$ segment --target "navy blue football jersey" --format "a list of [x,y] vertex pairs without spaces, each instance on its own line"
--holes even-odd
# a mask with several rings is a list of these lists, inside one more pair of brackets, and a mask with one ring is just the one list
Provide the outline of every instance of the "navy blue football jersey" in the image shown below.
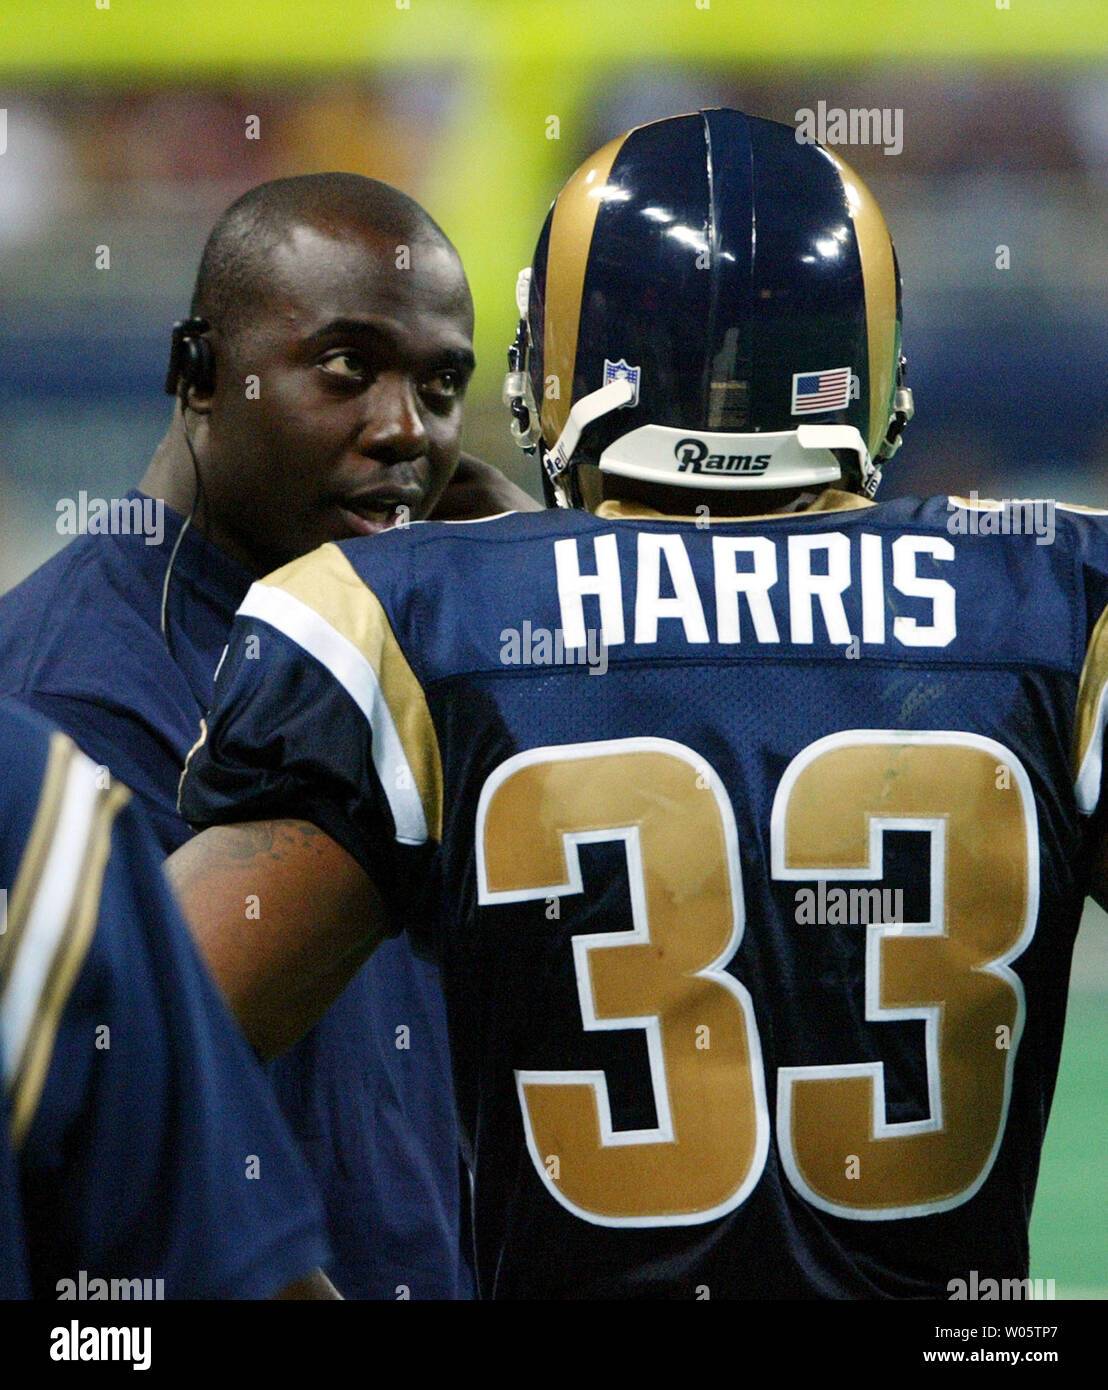
[[0,1285],[5,1296],[108,1297],[113,1281],[126,1281],[127,1297],[267,1298],[323,1262],[327,1254],[319,1200],[253,1055],[204,970],[164,882],[152,837],[121,784],[111,781],[63,735],[7,700],[0,704],[0,880],[6,906],[5,929],[0,938],[0,1038],[5,1120],[0,1166]]
[[1059,1056],[1072,945],[1086,890],[1087,819],[1098,803],[1108,669],[1108,530],[1104,518],[1042,504],[1008,507],[905,498],[878,505],[829,490],[806,513],[695,523],[608,501],[598,511],[516,515],[468,525],[421,524],[372,541],[327,546],[254,585],[237,615],[207,731],[183,777],[181,809],[192,823],[291,816],[316,822],[361,862],[385,897],[395,924],[421,938],[443,963],[460,1113],[472,1151],[480,1286],[483,1296],[941,1297],[952,1279],[1026,1277],[1030,1210]]
[[[323,1194],[333,1256],[327,1271],[346,1298],[454,1298],[470,1296],[469,1233],[462,1226],[458,1147],[444,1005],[436,970],[402,938],[386,944],[360,972],[310,1035],[267,1066],[281,1108]],[[0,600],[0,691],[31,707],[67,732],[89,756],[109,769],[138,796],[167,855],[192,833],[175,809],[181,769],[212,696],[214,673],[236,609],[250,587],[251,575],[195,530],[187,532],[177,554],[166,612],[171,652],[160,630],[161,596],[169,558],[183,520],[166,507],[160,543],[141,533],[82,535]],[[132,491],[126,501],[150,508],[152,500]]]

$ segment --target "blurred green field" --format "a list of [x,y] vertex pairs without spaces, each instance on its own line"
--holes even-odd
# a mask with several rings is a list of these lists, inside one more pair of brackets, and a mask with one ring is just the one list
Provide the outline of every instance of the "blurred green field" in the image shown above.
[[1066,1033],[1057,1090],[1048,1129],[1031,1228],[1031,1271],[1033,1278],[1054,1279],[1057,1298],[1108,1299],[1108,1097],[1106,1093],[1104,1059],[1108,1052],[1108,917],[1090,905],[1083,922],[1076,955]]

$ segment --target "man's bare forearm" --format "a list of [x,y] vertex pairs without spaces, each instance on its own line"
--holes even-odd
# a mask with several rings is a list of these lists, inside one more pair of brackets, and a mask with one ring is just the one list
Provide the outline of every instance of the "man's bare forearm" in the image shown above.
[[335,841],[307,821],[276,820],[210,827],[182,846],[167,861],[167,872],[204,957],[252,1045],[264,1058],[278,1054],[302,1036],[327,1010],[385,934],[387,918],[380,897],[362,868]]

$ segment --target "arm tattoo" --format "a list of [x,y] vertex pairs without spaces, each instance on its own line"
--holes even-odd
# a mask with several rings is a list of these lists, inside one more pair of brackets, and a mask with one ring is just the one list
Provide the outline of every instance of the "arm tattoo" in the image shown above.
[[227,857],[240,861],[247,861],[264,856],[276,861],[283,859],[290,849],[295,849],[307,841],[321,837],[323,833],[312,823],[296,820],[276,820],[270,821],[236,823],[227,828],[231,833],[223,849]]

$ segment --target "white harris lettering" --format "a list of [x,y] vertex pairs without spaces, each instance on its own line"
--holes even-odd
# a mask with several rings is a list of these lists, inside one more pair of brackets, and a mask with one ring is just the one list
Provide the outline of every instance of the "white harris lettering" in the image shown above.
[[[738,594],[745,595],[756,639],[762,643],[778,643],[780,639],[768,592],[778,578],[776,549],[772,541],[765,537],[735,538],[713,537],[714,570],[718,639],[722,643],[738,643],[741,637]],[[751,555],[752,569],[745,571],[737,570],[736,557],[743,553]]]
[[586,646],[586,626],[582,599],[586,595],[595,595],[599,598],[601,641],[606,648],[625,642],[622,588],[617,541],[615,534],[597,536],[593,542],[595,573],[581,574],[577,538],[565,538],[554,543],[558,594],[564,643],[567,648]]
[[[814,640],[813,600],[818,600],[830,643],[848,645],[852,637],[842,597],[851,584],[850,547],[848,538],[842,533],[833,532],[823,536],[788,536],[788,556],[791,641],[798,644],[812,644]],[[827,555],[827,573],[814,573],[811,560],[820,550]]]
[[[692,643],[708,643],[709,635],[690,560],[681,537],[676,534],[640,532],[638,536],[638,578],[636,594],[634,639],[636,643],[652,643],[657,640],[659,619],[677,619],[683,623],[686,640]],[[663,555],[674,590],[674,597],[663,598],[661,594],[661,559]]]
[[[553,542],[563,647],[568,653],[596,639],[598,651],[625,643],[630,622],[635,644],[651,645],[671,630],[659,626],[667,619],[680,622],[687,644],[750,642],[810,646],[824,640],[857,658],[862,646],[946,647],[957,637],[955,586],[946,579],[919,573],[920,558],[945,564],[956,560],[955,548],[945,536],[903,534],[890,541],[891,567],[886,562],[886,537],[867,531],[853,537],[841,532],[789,535],[776,541],[765,536],[711,536],[712,577],[693,567],[695,547],[705,545],[702,536],[644,530],[637,532],[637,568],[624,585],[616,534],[593,537],[591,557],[576,537]],[[529,656],[513,629],[502,632],[502,661],[529,664]],[[897,612],[891,592],[930,605],[913,615]],[[599,624],[586,624],[585,598],[595,598]],[[770,597],[775,588],[780,596],[776,613]],[[709,626],[714,597],[715,626]]]
[[860,538],[862,604],[862,638],[865,643],[882,644],[886,641],[884,581],[883,577],[883,544],[881,536],[865,533]]
[[929,599],[932,604],[932,620],[930,624],[920,623],[916,618],[900,615],[893,620],[893,635],[906,646],[922,646],[941,647],[948,645],[956,635],[955,589],[945,580],[920,577],[916,571],[916,555],[924,554],[940,561],[953,561],[955,557],[954,545],[940,537],[904,535],[897,538],[892,545],[894,586],[903,596]]

